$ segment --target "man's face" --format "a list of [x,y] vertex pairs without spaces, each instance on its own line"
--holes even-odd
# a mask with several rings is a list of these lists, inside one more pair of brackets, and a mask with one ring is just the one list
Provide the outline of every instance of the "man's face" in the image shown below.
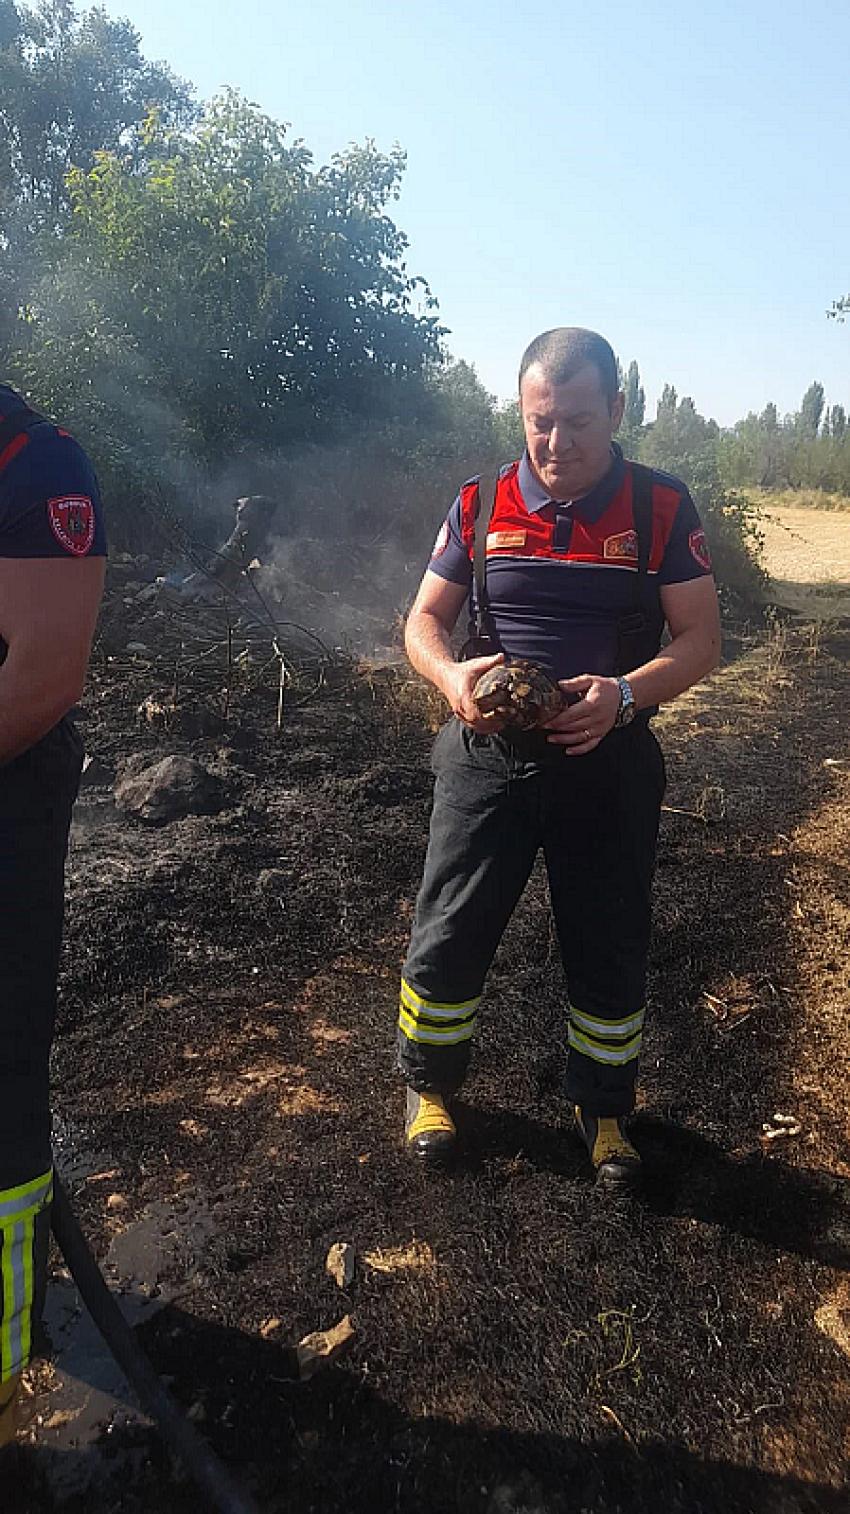
[[528,452],[534,472],[552,498],[567,501],[588,492],[604,475],[610,466],[612,437],[622,418],[624,397],[619,393],[611,408],[602,389],[598,371],[593,364],[587,364],[565,383],[553,384],[547,380],[539,366],[533,364],[524,375],[520,393],[520,404]]

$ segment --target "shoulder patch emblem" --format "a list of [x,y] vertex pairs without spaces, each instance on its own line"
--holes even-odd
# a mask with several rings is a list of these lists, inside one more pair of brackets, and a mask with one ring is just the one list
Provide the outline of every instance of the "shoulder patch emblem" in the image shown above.
[[486,541],[486,550],[494,550],[508,547],[525,545],[527,537],[526,529],[516,529],[514,530],[500,530],[489,532]]
[[91,498],[84,496],[67,496],[50,499],[47,505],[49,523],[56,539],[65,550],[75,556],[87,555],[93,545],[95,532],[95,515]]
[[603,558],[608,559],[628,560],[638,562],[638,541],[636,531],[632,529],[604,539]]
[[692,555],[702,569],[709,574],[712,570],[712,565],[710,553],[706,539],[704,530],[701,528],[689,533],[689,546]]
[[441,527],[438,533],[433,546],[431,555],[432,559],[441,556],[447,548],[449,540],[449,528],[448,521],[445,521]]

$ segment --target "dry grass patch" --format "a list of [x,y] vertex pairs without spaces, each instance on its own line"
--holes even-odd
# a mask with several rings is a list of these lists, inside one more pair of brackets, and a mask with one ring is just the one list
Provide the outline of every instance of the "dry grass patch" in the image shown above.
[[435,1256],[430,1246],[425,1242],[414,1240],[407,1245],[370,1250],[364,1254],[364,1261],[373,1271],[387,1274],[416,1272],[422,1274],[434,1274],[437,1265]]
[[737,491],[761,510],[768,511],[787,508],[837,512],[850,511],[850,495],[818,489],[763,489],[754,487]]
[[831,1299],[817,1310],[814,1317],[817,1326],[850,1360],[850,1284],[844,1279],[839,1285]]
[[278,1112],[284,1116],[301,1116],[313,1114],[337,1114],[341,1112],[342,1106],[339,1101],[330,1095],[305,1083],[305,1085],[288,1091],[278,1102]]

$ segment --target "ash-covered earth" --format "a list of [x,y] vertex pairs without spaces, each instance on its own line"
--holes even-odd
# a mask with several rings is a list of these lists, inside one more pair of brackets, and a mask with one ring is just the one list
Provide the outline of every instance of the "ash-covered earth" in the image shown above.
[[[659,853],[656,938],[641,1109],[633,1127],[648,1168],[645,1198],[616,1206],[596,1195],[560,1093],[566,1038],[563,982],[542,876],[534,876],[490,974],[474,1071],[459,1114],[464,1148],[453,1173],[437,1179],[412,1168],[401,1149],[402,1096],[392,1063],[397,982],[424,852],[430,796],[428,748],[438,708],[401,669],[294,653],[280,711],[279,662],[224,636],[176,650],[173,627],[129,624],[116,613],[96,655],[81,725],[92,760],[78,807],[69,866],[69,912],[54,1074],[58,1157],[86,1232],[171,1392],[264,1510],[308,1514],[659,1514],[810,1514],[847,1508],[848,1363],[841,1335],[850,1247],[845,1087],[834,1058],[816,1059],[834,1033],[846,969],[846,845],[809,844],[825,816],[847,812],[847,635],[811,644],[795,632],[781,660],[762,633],[738,626],[721,672],[658,722],[671,773]],[[208,1507],[176,1470],[79,1319],[57,1255],[51,1318],[57,1356],[31,1373],[31,1428],[5,1483],[15,1511],[188,1511]],[[200,811],[153,824],[115,806],[115,784],[169,757],[191,757],[210,777]],[[298,1377],[297,1342],[348,1317],[356,1333],[345,1357],[305,1382]],[[342,1290],[324,1268],[335,1242],[354,1248],[355,1278]],[[767,1138],[775,1112],[795,1115],[798,1136]]]

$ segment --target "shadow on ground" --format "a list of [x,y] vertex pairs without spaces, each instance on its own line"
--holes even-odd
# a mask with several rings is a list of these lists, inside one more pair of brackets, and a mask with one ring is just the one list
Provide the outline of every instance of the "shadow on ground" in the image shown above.
[[[845,1495],[829,1486],[788,1476],[771,1475],[650,1438],[635,1441],[601,1417],[597,1436],[591,1444],[555,1434],[521,1434],[447,1421],[435,1415],[409,1417],[356,1376],[340,1371],[312,1385],[295,1384],[292,1352],[170,1308],[158,1319],[148,1344],[162,1370],[182,1375],[190,1355],[196,1380],[206,1385],[205,1414],[213,1446],[268,1512],[403,1514],[424,1509],[440,1514],[657,1514],[843,1514]],[[16,1486],[7,1514],[41,1514],[40,1491],[68,1475],[57,1453],[18,1450],[4,1475],[5,1486]],[[170,1481],[161,1451],[154,1445],[150,1462],[139,1470],[128,1507],[154,1509],[160,1514],[188,1514],[199,1509],[196,1491]],[[138,1455],[140,1434],[122,1437],[99,1462],[100,1498],[119,1497],[126,1478],[126,1459]],[[82,1514],[91,1507],[90,1494],[67,1503],[68,1514]]]

